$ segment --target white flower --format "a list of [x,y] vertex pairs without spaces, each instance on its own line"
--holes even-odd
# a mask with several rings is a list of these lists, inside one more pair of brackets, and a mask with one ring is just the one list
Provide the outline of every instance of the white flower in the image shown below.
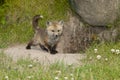
[[7,76],[5,76],[5,79],[8,80],[10,78]]
[[98,51],[98,49],[94,49],[94,52],[97,53]]
[[42,14],[40,17],[43,18]]
[[56,77],[53,79],[57,80],[60,78]]
[[108,58],[105,58],[105,61],[108,61]]
[[73,76],[71,79],[72,80],[74,80]]
[[34,66],[31,64],[27,66],[30,68],[32,68]]
[[64,77],[65,80],[68,80],[68,77]]
[[115,49],[111,49],[111,52],[114,53],[115,53]]
[[115,52],[117,53],[115,54],[119,54],[120,52],[119,48],[118,50],[117,48]]
[[73,74],[71,72],[70,76],[73,77]]
[[101,55],[97,55],[97,58],[98,60],[101,59]]
[[30,79],[34,76],[27,76],[28,79]]
[[26,78],[30,79],[33,77],[29,76]]

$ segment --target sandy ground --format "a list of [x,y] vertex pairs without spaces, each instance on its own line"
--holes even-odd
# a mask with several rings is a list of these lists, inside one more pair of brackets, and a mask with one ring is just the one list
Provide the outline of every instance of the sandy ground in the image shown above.
[[41,50],[40,48],[36,47],[32,47],[32,49],[28,50],[25,49],[25,45],[16,45],[18,46],[13,46],[5,49],[3,50],[2,51],[9,56],[12,57],[13,60],[16,61],[20,59],[30,58],[31,59],[35,61],[37,61],[41,63],[42,64],[46,64],[44,65],[49,64],[56,63],[57,61],[61,61],[65,63],[65,64],[72,65],[80,65],[84,64],[80,61],[82,60],[87,56],[84,54],[77,54],[73,53],[75,54],[66,53],[62,54],[64,53],[58,53],[54,55],[51,55],[51,54]]

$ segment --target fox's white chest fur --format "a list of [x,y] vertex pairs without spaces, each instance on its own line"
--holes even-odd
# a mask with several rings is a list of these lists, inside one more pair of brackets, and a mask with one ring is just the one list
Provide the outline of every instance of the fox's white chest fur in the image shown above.
[[57,37],[51,36],[53,37],[49,37],[48,40],[48,44],[52,46],[56,45],[58,42],[60,38],[58,37]]

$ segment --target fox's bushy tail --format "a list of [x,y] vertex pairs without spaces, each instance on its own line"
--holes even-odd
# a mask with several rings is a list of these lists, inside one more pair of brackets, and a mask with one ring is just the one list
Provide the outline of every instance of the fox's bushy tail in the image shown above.
[[33,17],[32,23],[33,27],[35,30],[39,29],[38,24],[38,20],[43,18],[43,16],[39,15],[37,15]]

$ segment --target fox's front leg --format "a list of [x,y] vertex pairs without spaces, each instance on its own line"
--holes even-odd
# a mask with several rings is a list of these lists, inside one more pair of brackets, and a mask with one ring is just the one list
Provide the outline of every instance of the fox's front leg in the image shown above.
[[31,49],[31,47],[33,44],[33,40],[32,40],[27,44],[26,49]]
[[59,52],[56,50],[57,45],[54,45],[52,48],[52,52],[57,53]]
[[54,47],[50,46],[48,47],[49,49],[51,54],[55,54],[59,52],[56,50],[57,45],[52,46]]
[[48,52],[49,50],[44,46],[40,44],[38,45],[42,48],[41,49]]

